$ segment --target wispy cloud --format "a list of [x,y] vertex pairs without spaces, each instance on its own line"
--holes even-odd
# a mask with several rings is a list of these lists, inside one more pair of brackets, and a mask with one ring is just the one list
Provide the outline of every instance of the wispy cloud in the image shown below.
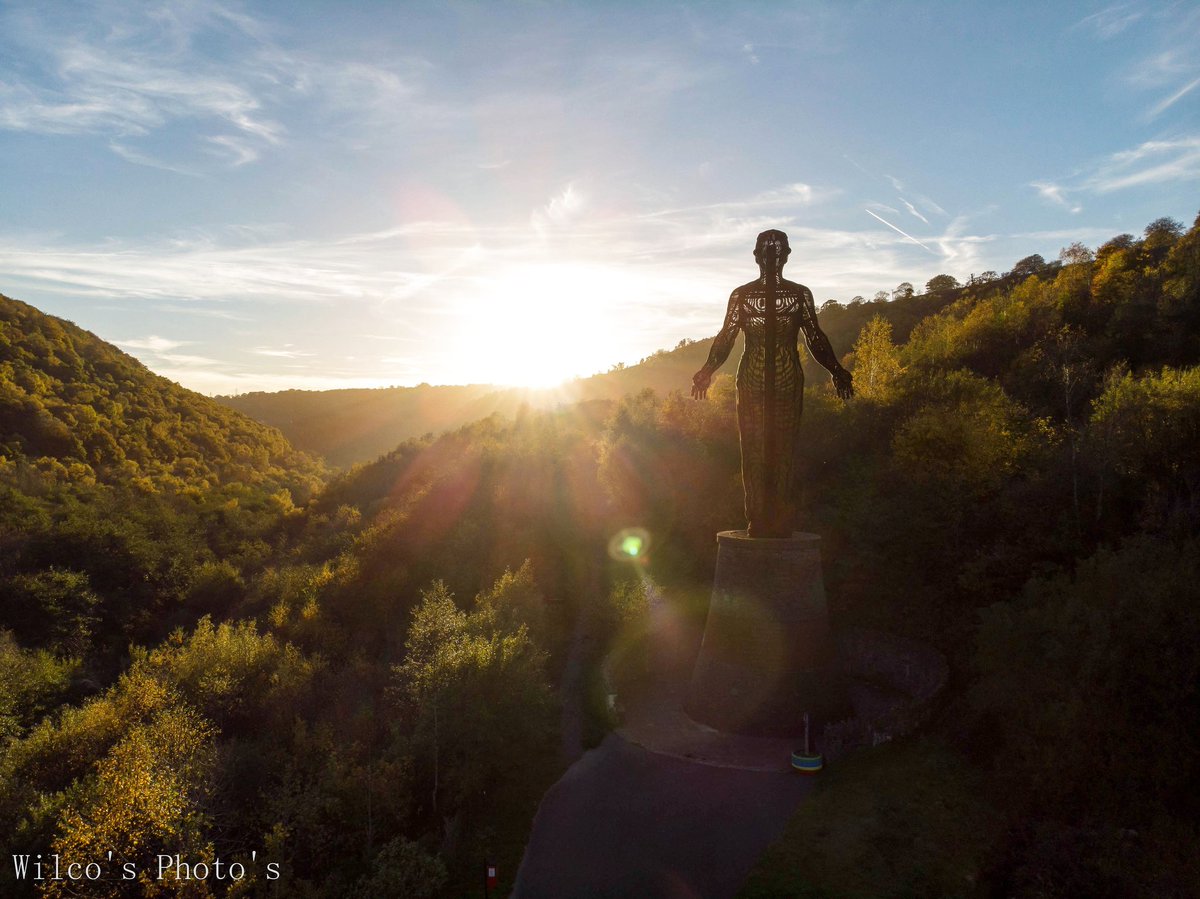
[[1172,140],[1147,141],[1134,149],[1114,154],[1098,166],[1083,182],[1084,188],[1101,194],[1148,184],[1195,181],[1200,178],[1200,135]]
[[[1146,89],[1159,89],[1175,84],[1195,71],[1194,51],[1189,48],[1171,46],[1135,60],[1125,76],[1126,80],[1135,87]],[[1173,33],[1172,38],[1178,37]]]
[[176,353],[179,348],[196,345],[196,341],[171,339],[157,335],[151,335],[144,338],[116,339],[111,342],[137,357],[152,371],[193,388],[215,392],[216,384],[212,379],[226,377],[233,367],[230,360],[190,353]]
[[185,315],[239,322],[253,322],[253,317],[230,308],[215,307],[197,302],[190,303],[162,304],[156,304],[151,308],[156,312],[160,312],[172,316]]
[[1060,185],[1048,182],[1039,182],[1033,182],[1029,185],[1036,189],[1041,197],[1054,205],[1067,209],[1073,213],[1081,213],[1083,206],[1066,197],[1066,189]]
[[[131,163],[194,175],[212,167],[212,159],[232,168],[251,164],[290,137],[282,120],[303,105],[318,121],[338,124],[327,133],[352,141],[386,126],[389,136],[419,95],[417,74],[427,69],[419,60],[401,54],[381,63],[296,48],[286,50],[272,42],[268,27],[252,16],[208,0],[191,2],[132,7],[104,4],[71,18],[9,14],[0,23],[0,82],[0,129],[44,134],[105,136],[110,150]],[[167,142],[175,156],[152,138],[182,130],[191,138]],[[4,43],[18,50],[24,64],[6,66]],[[425,122],[436,117],[426,109]]]
[[155,335],[151,335],[145,338],[118,340],[113,341],[119,346],[150,351],[156,353],[164,353],[178,348],[187,345],[187,341],[172,340]]
[[[174,170],[183,167],[175,160],[164,161],[134,145],[137,139],[179,123],[200,129],[201,139],[227,151],[235,163],[247,161],[265,147],[280,143],[285,128],[265,111],[262,93],[274,80],[274,73],[257,68],[253,47],[244,54],[230,53],[231,45],[253,41],[251,19],[210,3],[189,4],[193,13],[205,10],[211,15],[184,17],[178,5],[124,12],[109,6],[96,15],[115,17],[103,29],[84,15],[73,27],[9,18],[9,40],[38,48],[40,52],[27,58],[42,60],[42,69],[10,69],[0,82],[0,128],[46,134],[109,134],[111,150],[131,162]],[[195,46],[201,37],[225,48],[223,55],[201,53]]]
[[1049,181],[1038,181],[1030,183],[1043,199],[1074,212],[1080,211],[1082,204],[1074,198],[1081,194],[1102,195],[1122,190],[1156,184],[1185,183],[1200,180],[1200,134],[1173,139],[1148,141],[1130,150],[1122,151],[1093,162],[1064,183]]
[[258,159],[260,154],[259,149],[249,141],[228,135],[220,135],[206,138],[211,153],[216,156],[228,160],[233,167],[240,167]]
[[123,159],[136,165],[159,169],[193,177],[199,176],[200,172],[194,168],[162,160],[128,146],[116,140],[109,142],[109,149]]
[[540,232],[548,226],[565,226],[582,213],[587,203],[586,194],[572,181],[551,198],[545,206],[532,214],[533,227]]
[[288,344],[281,348],[275,348],[259,346],[252,349],[254,354],[266,357],[288,359],[307,358],[314,357],[314,353],[295,350],[290,348],[292,344]]
[[1175,108],[1200,85],[1200,9],[1194,4],[1177,4],[1150,7],[1146,17],[1145,39],[1153,49],[1137,54],[1124,68],[1122,79],[1127,86],[1154,97],[1147,105],[1140,117],[1143,122],[1153,121]]
[[966,215],[954,218],[936,241],[942,257],[941,263],[944,268],[962,272],[973,272],[986,270],[992,263],[984,257],[983,250],[997,240],[995,235],[968,234],[967,227],[971,219]]
[[641,219],[662,218],[667,219],[698,214],[720,217],[730,216],[736,217],[786,213],[790,210],[798,210],[820,202],[824,202],[837,195],[838,191],[831,189],[818,189],[806,183],[795,182],[766,190],[744,198],[720,201],[711,203],[678,207],[668,207],[641,214]]
[[168,353],[157,353],[157,357],[165,364],[177,368],[200,369],[206,370],[214,368],[227,368],[229,365],[228,361],[199,355]]
[[1110,6],[1089,15],[1078,21],[1074,27],[1091,33],[1106,41],[1122,33],[1143,17],[1144,12],[1134,4],[1123,3]]
[[909,212],[912,215],[927,225],[930,224],[928,219],[917,210],[912,203],[901,198],[901,201]]
[[[913,193],[901,179],[891,175],[882,176],[890,183],[895,191],[900,194],[898,198],[907,208],[915,216],[928,224],[927,220],[906,197],[912,197],[923,207],[930,212],[945,218],[949,215],[943,207],[929,197],[919,193]],[[868,171],[857,163],[853,163],[863,171]]]

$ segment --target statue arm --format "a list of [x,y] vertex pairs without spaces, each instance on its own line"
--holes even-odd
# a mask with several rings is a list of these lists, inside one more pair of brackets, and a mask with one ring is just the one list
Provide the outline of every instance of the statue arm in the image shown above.
[[706,363],[693,377],[692,396],[700,400],[705,397],[713,375],[718,368],[726,361],[734,345],[740,325],[738,313],[739,299],[736,290],[730,297],[724,322],[721,329],[715,338]]
[[811,293],[806,287],[803,292],[802,302],[804,307],[804,313],[802,317],[802,330],[808,347],[815,360],[820,364],[832,375],[836,391],[841,398],[847,400],[853,396],[852,376],[840,363],[828,339],[819,326],[814,301]]

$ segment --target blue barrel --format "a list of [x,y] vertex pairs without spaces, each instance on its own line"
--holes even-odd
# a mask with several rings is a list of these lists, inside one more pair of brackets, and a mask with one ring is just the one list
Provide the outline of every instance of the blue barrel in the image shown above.
[[809,775],[814,774],[822,770],[824,764],[822,755],[818,754],[808,754],[795,750],[792,754],[792,768],[799,773]]

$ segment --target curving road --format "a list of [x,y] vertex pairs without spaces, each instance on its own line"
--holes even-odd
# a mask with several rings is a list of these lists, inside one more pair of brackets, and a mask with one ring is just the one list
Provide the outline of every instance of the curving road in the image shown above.
[[752,771],[704,765],[650,752],[611,733],[602,744],[579,759],[542,799],[512,896],[524,899],[572,899],[576,897],[626,897],[680,899],[729,897],[735,895],[762,851],[779,836],[795,808],[813,786],[812,780],[786,772]]

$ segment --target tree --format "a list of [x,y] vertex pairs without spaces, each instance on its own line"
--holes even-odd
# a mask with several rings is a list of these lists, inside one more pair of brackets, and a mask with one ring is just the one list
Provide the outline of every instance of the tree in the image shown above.
[[535,582],[532,563],[527,558],[517,571],[506,570],[489,590],[476,596],[476,608],[495,616],[495,621],[503,630],[514,631],[523,625],[529,628],[532,637],[543,646],[546,642],[544,604],[544,597]]
[[1024,278],[1036,273],[1045,267],[1046,264],[1044,258],[1039,254],[1033,254],[1019,260],[1013,267],[1011,275],[1018,278]]
[[1144,235],[1148,239],[1156,235],[1167,235],[1173,240],[1181,236],[1184,232],[1184,226],[1178,221],[1168,217],[1160,217],[1152,222],[1145,228]]
[[[414,611],[403,664],[394,667],[394,692],[411,715],[413,745],[420,761],[429,766],[432,805],[448,818],[479,802],[488,788],[520,788],[523,773],[530,771],[529,760],[548,749],[554,724],[553,697],[544,675],[544,653],[532,642],[525,624],[510,633],[497,628],[497,613],[489,604],[470,614],[459,610],[444,583],[438,582],[424,592],[421,604]],[[493,592],[507,595],[520,590],[519,577],[511,574],[499,581]]]
[[1177,345],[1172,354],[1175,360],[1200,358],[1197,346],[1200,342],[1200,216],[1196,225],[1175,243],[1162,267],[1165,277],[1162,297],[1158,304],[1158,311]]
[[[1179,545],[1143,537],[1130,540],[1117,551],[1103,550],[1068,571],[1028,581],[1021,596],[981,610],[976,665],[980,677],[970,696],[999,723],[999,777],[1053,815],[1095,813],[1124,827],[1145,825],[1165,808],[1180,807],[1194,819],[1197,794],[1189,787],[1200,772],[1200,712],[1193,696],[1200,671],[1200,618],[1195,613],[1195,585],[1200,577],[1200,546],[1194,538]],[[1138,764],[1129,765],[1129,752],[1136,744]]]
[[1117,252],[1130,249],[1135,245],[1136,239],[1130,234],[1127,233],[1118,235],[1101,245],[1097,250],[1095,255],[1097,262],[1102,262],[1110,255]]
[[446,866],[440,858],[425,851],[420,845],[401,836],[394,839],[385,845],[376,857],[372,874],[361,881],[357,895],[363,899],[373,899],[384,896],[403,897],[410,899],[429,899],[439,894],[447,879]]
[[1091,263],[1095,257],[1091,250],[1080,242],[1074,242],[1060,250],[1059,259],[1066,265]]
[[[133,725],[97,764],[94,778],[83,781],[77,790],[67,791],[70,798],[61,815],[59,833],[51,847],[67,862],[85,863],[109,858],[135,864],[144,895],[210,896],[210,892],[191,882],[168,877],[161,882],[154,882],[158,854],[179,854],[191,864],[211,861],[212,848],[206,833],[207,803],[215,761],[213,727],[192,709],[179,705],[163,710],[146,723]],[[116,897],[128,894],[128,886],[114,876],[89,888],[88,896]],[[69,880],[47,881],[44,896],[78,896],[78,885]]]
[[1146,497],[1145,502],[1158,508],[1140,510],[1144,522],[1160,517],[1195,520],[1200,502],[1200,465],[1196,460],[1195,448],[1200,441],[1200,367],[1180,370],[1165,368],[1159,373],[1136,377],[1127,371],[1111,375],[1103,393],[1094,401],[1088,435],[1095,452],[1104,462],[1106,470],[1119,476],[1133,495]]
[[871,302],[876,303],[883,303],[888,302],[892,295],[888,291],[880,290],[873,295]]
[[31,575],[17,575],[8,581],[4,617],[26,644],[48,648],[69,656],[85,656],[90,648],[94,632],[100,620],[101,600],[93,591],[86,573],[53,567]]
[[0,630],[0,746],[9,739],[19,737],[24,730],[65,698],[73,675],[78,671],[78,661],[57,659],[46,650],[24,650],[19,647],[9,631]]
[[959,288],[960,284],[954,276],[947,274],[939,274],[930,279],[925,286],[926,293],[933,293]]
[[891,340],[892,324],[877,313],[863,328],[853,348],[853,360],[854,386],[857,393],[864,398],[881,399],[889,392],[892,384],[902,371],[898,349]]
[[1182,235],[1184,230],[1182,224],[1171,218],[1164,217],[1155,220],[1146,227],[1143,248],[1151,265],[1160,264]]
[[893,292],[894,299],[906,299],[912,297],[914,294],[914,286],[909,282],[905,281],[900,283]]

